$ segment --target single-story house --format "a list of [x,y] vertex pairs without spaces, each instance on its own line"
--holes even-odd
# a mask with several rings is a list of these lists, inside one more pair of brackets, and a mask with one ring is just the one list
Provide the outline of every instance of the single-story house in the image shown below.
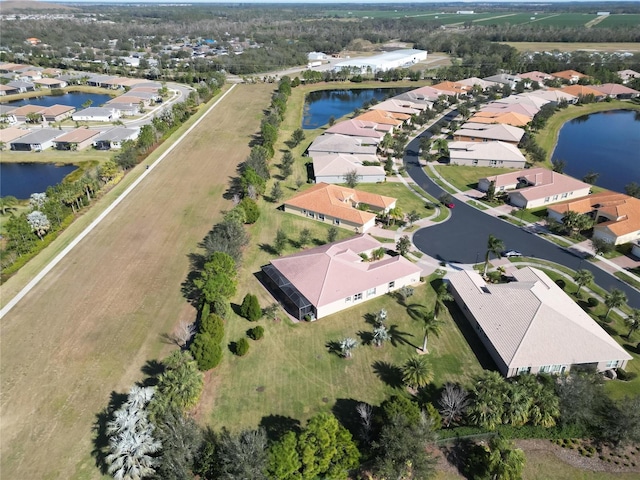
[[316,153],[345,153],[357,155],[376,155],[378,140],[365,137],[359,137],[336,134],[324,134],[317,137],[307,149],[308,155],[312,156]]
[[532,168],[519,171],[486,177],[479,180],[478,189],[482,191],[487,191],[491,182],[495,182],[495,192],[508,192],[509,203],[521,208],[533,208],[570,199],[579,198],[589,195],[591,185],[573,178],[544,168]]
[[109,83],[106,83],[116,78],[115,76],[107,75],[90,75],[87,81],[87,85],[92,86],[109,88],[112,85]]
[[34,83],[39,86],[48,88],[52,89],[56,88],[61,89],[67,87],[67,82],[63,80],[59,79],[49,78],[34,79]]
[[469,122],[492,124],[501,124],[510,125],[516,127],[522,127],[527,125],[532,119],[532,117],[520,113],[512,112],[479,111],[469,119]]
[[95,137],[101,133],[99,130],[93,130],[86,128],[78,128],[62,135],[54,140],[54,145],[57,150],[68,150],[70,151],[81,150],[93,144]]
[[36,90],[35,84],[34,83],[17,80],[7,82],[7,86],[12,87],[17,89],[19,91],[16,93],[23,93]]
[[372,106],[371,109],[378,110],[382,110],[395,113],[401,113],[410,115],[419,114],[423,111],[430,108],[430,104],[425,102],[416,102],[404,99],[398,96],[399,97],[394,97],[378,103]]
[[119,119],[120,115],[118,111],[112,108],[104,107],[91,107],[75,112],[72,116],[73,121],[84,121],[107,122],[111,122]]
[[8,147],[11,142],[22,137],[23,137],[32,131],[28,129],[24,129],[16,127],[8,127],[0,130],[0,141],[4,143],[5,147]]
[[11,124],[17,123],[17,119],[13,112],[15,111],[17,107],[8,105],[0,104],[0,123]]
[[120,149],[125,141],[136,140],[139,134],[139,129],[126,128],[122,127],[116,127],[102,133],[95,138],[94,147],[99,150]]
[[542,86],[545,82],[554,78],[551,74],[546,73],[538,71],[532,71],[519,74],[518,73],[518,77],[528,80],[531,82],[536,82]]
[[337,123],[329,128],[324,132],[327,134],[337,134],[362,137],[369,137],[381,141],[385,134],[386,133],[392,133],[394,127],[387,125],[383,125],[372,122],[366,122],[353,119]]
[[53,147],[53,140],[64,134],[64,131],[56,129],[49,129],[45,128],[43,129],[31,130],[28,134],[10,142],[10,149],[16,151],[42,151]]
[[[405,92],[391,98],[400,102],[409,102],[409,105],[413,105],[412,111],[416,110],[419,106],[421,110],[429,109],[433,109],[433,104],[440,97],[439,92],[434,90],[429,87],[423,87],[421,88]],[[411,114],[411,112],[402,112]],[[425,89],[430,89],[426,91]]]
[[476,142],[501,141],[512,144],[517,146],[524,135],[525,130],[520,128],[504,124],[490,124],[471,122],[467,122],[461,126],[459,130],[455,131],[453,135],[455,141]]
[[494,86],[499,85],[497,82],[488,81],[477,77],[470,77],[465,79],[456,81],[456,83],[472,88],[477,85],[484,91]]
[[483,78],[484,80],[508,86],[513,89],[519,83],[523,82],[526,85],[531,83],[525,80],[524,80],[517,75],[502,73]]
[[25,81],[26,82],[34,82],[35,84],[35,80],[38,80],[42,78],[42,75],[40,71],[34,70],[29,70],[21,72],[17,75],[17,80]]
[[7,85],[0,84],[0,96],[2,96],[11,95],[19,93],[19,89],[16,87],[14,87]]
[[467,142],[453,141],[448,144],[450,160],[450,164],[456,165],[477,166],[506,167],[523,169],[526,165],[526,159],[516,145],[498,141],[484,142]]
[[403,114],[376,109],[372,109],[354,118],[354,119],[358,120],[390,125],[394,127],[400,127],[412,117],[407,114]]
[[347,239],[306,250],[284,257],[275,259],[262,268],[266,284],[289,313],[301,321],[308,315],[313,318],[319,319],[338,312],[406,286],[420,283],[421,268],[399,255],[394,257],[386,255],[379,261],[365,261],[359,254],[366,254],[369,258],[372,251],[380,248],[382,244],[369,235],[361,234]]
[[598,90],[594,86],[576,85],[570,85],[562,88],[561,90],[564,92],[579,98],[588,96],[592,95],[598,100],[604,99],[607,95]]
[[534,107],[539,109],[546,104],[550,102],[543,98],[536,96],[529,95],[526,93],[521,93],[523,94],[512,95],[494,100],[493,104],[494,103],[501,104],[521,104],[530,105]]
[[636,90],[623,85],[611,83],[607,83],[601,85],[593,86],[592,88],[611,98],[626,99],[634,98],[640,96],[640,92]]
[[521,114],[526,116],[532,119],[541,109],[531,104],[523,103],[518,103],[508,104],[495,102],[491,102],[480,108],[480,112],[507,113],[511,112]]
[[578,82],[581,78],[587,78],[588,76],[574,70],[567,70],[563,71],[555,72],[551,74],[554,78],[558,78],[566,81],[573,84]]
[[7,73],[14,72],[18,70],[22,69],[26,67],[26,65],[20,64],[11,63],[7,62],[2,62],[4,63],[0,63],[0,72]]
[[616,192],[603,191],[575,201],[569,201],[550,206],[547,210],[549,218],[560,221],[568,211],[574,211],[583,214],[589,214],[594,220],[593,238],[599,238],[617,245],[640,240],[640,199]]
[[[318,221],[353,230],[357,233],[363,233],[375,225],[376,213],[385,213],[394,208],[397,200],[393,198],[340,186],[326,183],[318,183],[284,202],[284,211],[292,213]],[[366,211],[358,208],[364,205],[368,206]]]
[[71,106],[57,104],[50,107],[45,108],[41,113],[46,121],[51,122],[58,122],[70,117],[75,112],[75,108]]
[[507,378],[518,375],[543,373],[560,374],[567,373],[573,367],[591,367],[601,372],[617,368],[625,368],[631,356],[575,302],[542,271],[531,267],[514,270],[512,274],[514,281],[501,284],[487,284],[476,271],[463,270],[450,276],[451,294],[498,367],[499,372]]
[[456,82],[446,81],[430,86],[435,90],[438,91],[442,94],[453,96],[465,95],[472,90],[472,87],[467,86]]
[[384,182],[386,175],[383,167],[379,165],[363,165],[363,162],[367,162],[374,163],[379,161],[376,155],[357,155],[341,153],[314,153],[312,156],[314,175],[316,183],[326,183],[330,184],[345,183],[345,177],[348,172],[356,171],[359,183],[369,183]]
[[109,108],[114,109],[118,111],[121,117],[126,116],[132,116],[137,115],[140,111],[140,107],[138,103],[131,103],[109,102],[106,104]]
[[142,104],[147,107],[151,102],[150,98],[146,98],[136,95],[132,95],[128,93],[120,96],[108,101],[107,105],[111,103],[131,103]]
[[16,118],[18,122],[26,122],[28,114],[38,113],[42,113],[46,108],[46,107],[34,105],[24,105],[16,108],[12,113]]
[[551,103],[557,105],[563,100],[570,104],[575,104],[578,99],[576,96],[569,94],[560,90],[536,90],[538,91],[528,92],[523,94],[520,96],[534,97],[545,101],[545,103]]
[[621,79],[623,84],[627,84],[630,80],[632,80],[636,78],[640,78],[640,73],[637,72],[633,70],[627,69],[626,70],[618,71],[617,73],[620,78]]
[[143,94],[148,95],[148,100],[155,102],[162,99],[160,94],[158,93],[160,89],[157,87],[142,87],[136,86],[129,91],[126,95],[131,95],[140,96]]
[[45,68],[41,73],[46,76],[51,77],[57,77],[61,75],[62,74],[62,70],[55,68]]

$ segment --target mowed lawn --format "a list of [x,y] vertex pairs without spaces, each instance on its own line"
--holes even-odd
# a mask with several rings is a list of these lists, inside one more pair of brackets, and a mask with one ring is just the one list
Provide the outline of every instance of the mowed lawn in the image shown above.
[[[274,85],[238,85],[170,155],[88,236],[3,319],[0,328],[2,347],[0,354],[0,401],[1,427],[0,468],[3,478],[48,479],[100,478],[92,457],[92,427],[96,415],[108,404],[111,392],[126,392],[132,384],[142,379],[141,367],[149,360],[162,358],[173,347],[162,339],[181,320],[193,320],[196,311],[182,297],[181,286],[189,270],[189,254],[195,251],[198,243],[230,204],[222,196],[239,163],[248,156],[250,139],[258,132],[263,109],[268,106]],[[15,292],[11,279],[3,288]]]

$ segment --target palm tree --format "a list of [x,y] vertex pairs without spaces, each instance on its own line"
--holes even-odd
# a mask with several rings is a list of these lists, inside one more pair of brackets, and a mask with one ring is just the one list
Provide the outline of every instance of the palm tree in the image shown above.
[[389,217],[392,221],[394,225],[396,221],[397,220],[401,220],[404,218],[404,214],[401,208],[397,206],[389,210],[388,215],[389,213]]
[[340,341],[340,347],[343,357],[347,358],[351,358],[352,354],[352,350],[357,346],[357,343],[355,339],[348,337],[346,337]]
[[609,293],[605,295],[605,304],[608,308],[605,318],[606,321],[612,309],[620,307],[626,302],[627,298],[624,292],[618,289],[613,288]]
[[640,309],[632,309],[632,314],[625,319],[625,324],[629,327],[629,331],[627,335],[628,340],[633,333],[640,328]]
[[416,389],[425,386],[433,380],[434,373],[428,361],[427,357],[421,356],[414,356],[407,360],[402,367],[403,381],[408,387]]
[[454,299],[452,295],[448,292],[447,284],[442,283],[436,291],[436,296],[434,308],[434,317],[438,317],[443,309],[446,308],[445,303]]
[[492,437],[489,443],[489,455],[487,461],[487,469],[492,480],[518,480],[522,477],[522,473],[525,462],[525,456],[522,450],[515,448],[513,443],[500,435]]
[[578,289],[575,296],[580,297],[580,291],[582,287],[591,283],[594,279],[593,274],[589,270],[585,269],[581,269],[575,272],[574,279],[578,285]]
[[490,256],[492,254],[499,257],[501,252],[503,251],[505,247],[503,241],[491,234],[490,234],[488,238],[487,245],[487,250],[485,258],[485,263],[483,275],[486,275],[488,267]]
[[428,335],[433,334],[439,336],[443,322],[437,319],[433,311],[429,311],[423,305],[411,305],[407,308],[407,312],[411,318],[418,321],[422,324],[424,331],[424,336],[422,350],[423,353],[428,353],[427,350]]
[[2,213],[2,215],[5,215],[8,210],[15,210],[16,206],[18,202],[17,198],[9,195],[9,196],[0,197],[0,209]]
[[382,346],[384,342],[389,340],[390,336],[389,332],[384,324],[380,324],[373,330],[373,341],[376,346]]

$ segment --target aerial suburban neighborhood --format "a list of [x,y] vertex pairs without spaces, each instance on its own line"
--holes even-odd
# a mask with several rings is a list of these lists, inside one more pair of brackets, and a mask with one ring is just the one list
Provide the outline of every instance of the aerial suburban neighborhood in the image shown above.
[[640,474],[640,9],[638,2],[593,2],[377,3],[142,3],[23,1],[0,2],[0,392],[0,476],[4,478],[227,479],[265,480],[634,478]]

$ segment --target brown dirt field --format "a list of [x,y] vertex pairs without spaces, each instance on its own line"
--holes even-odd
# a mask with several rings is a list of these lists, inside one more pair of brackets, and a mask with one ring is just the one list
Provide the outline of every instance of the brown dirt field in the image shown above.
[[193,320],[195,312],[182,297],[180,287],[189,269],[188,254],[195,251],[199,242],[229,204],[222,196],[230,176],[234,175],[237,164],[247,157],[251,137],[258,131],[262,110],[268,106],[274,85],[238,85],[178,147],[97,227],[64,259],[4,318],[0,327],[0,417],[0,469],[3,478],[42,479],[101,478],[90,454],[92,447],[92,426],[96,415],[108,404],[111,391],[124,392],[144,375],[139,371],[148,360],[162,358],[171,348],[161,335],[171,332],[180,319]]

